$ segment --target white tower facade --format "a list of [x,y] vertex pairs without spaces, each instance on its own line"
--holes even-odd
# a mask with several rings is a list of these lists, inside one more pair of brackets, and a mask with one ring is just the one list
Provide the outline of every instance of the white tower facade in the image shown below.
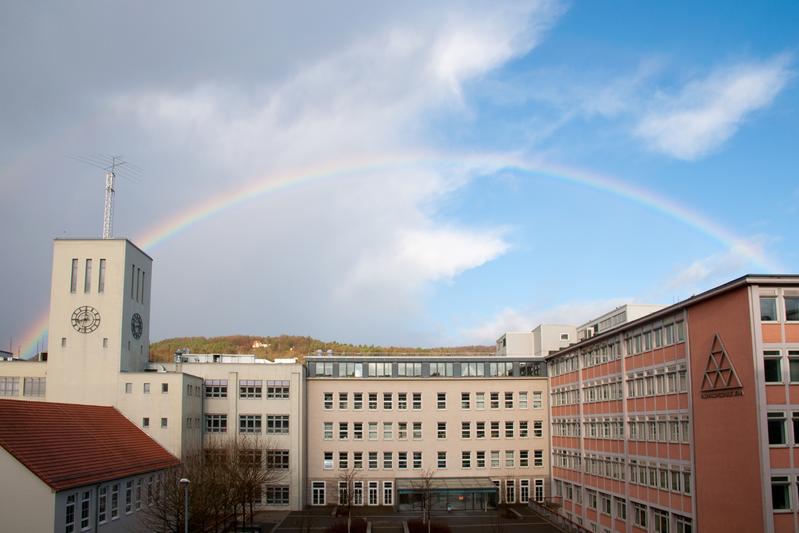
[[151,258],[126,239],[59,239],[54,242],[49,327],[48,368],[48,401],[114,405],[118,391],[116,380],[109,378],[121,372],[141,372],[146,368],[149,352]]

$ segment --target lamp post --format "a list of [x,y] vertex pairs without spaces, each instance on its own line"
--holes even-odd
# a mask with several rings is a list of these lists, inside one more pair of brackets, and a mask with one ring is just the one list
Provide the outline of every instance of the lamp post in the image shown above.
[[178,483],[183,487],[184,491],[184,533],[188,533],[189,529],[189,488],[190,480],[186,478],[181,478]]

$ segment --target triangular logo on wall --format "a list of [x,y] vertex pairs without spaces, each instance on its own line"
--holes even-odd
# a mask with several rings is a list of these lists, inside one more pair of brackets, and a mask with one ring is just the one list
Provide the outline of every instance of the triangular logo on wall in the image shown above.
[[704,374],[701,387],[702,398],[734,396],[742,396],[742,385],[733,366],[722,341],[718,333],[716,333],[713,342]]

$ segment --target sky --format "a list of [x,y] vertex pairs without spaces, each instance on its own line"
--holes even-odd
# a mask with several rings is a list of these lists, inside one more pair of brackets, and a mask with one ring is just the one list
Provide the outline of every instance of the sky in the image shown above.
[[0,348],[29,353],[43,342],[41,327],[48,308],[53,238],[101,236],[104,190],[104,171],[82,162],[119,154],[131,164],[117,178],[113,235],[131,239],[154,258],[150,337],[293,334],[360,344],[431,346],[490,344],[505,331],[529,330],[542,322],[579,324],[625,302],[670,304],[746,273],[799,273],[799,6],[796,2],[550,2],[237,2],[222,4],[187,2],[5,2],[0,5],[0,242]]

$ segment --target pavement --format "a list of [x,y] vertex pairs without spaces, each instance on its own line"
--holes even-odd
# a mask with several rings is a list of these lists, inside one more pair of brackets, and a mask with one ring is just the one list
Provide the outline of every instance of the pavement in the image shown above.
[[[450,513],[434,514],[433,521],[447,524],[454,533],[560,533],[560,530],[545,520],[533,510],[522,505],[513,507],[522,515],[521,519],[511,518],[503,511],[454,511]],[[283,513],[285,517],[270,533],[319,533],[342,518],[331,517],[332,507],[315,507],[308,510]],[[372,522],[372,533],[403,533],[402,521],[422,518],[420,512],[396,512],[389,508],[360,507],[355,510],[352,517],[362,517]],[[263,529],[264,533],[269,533],[270,529]]]

